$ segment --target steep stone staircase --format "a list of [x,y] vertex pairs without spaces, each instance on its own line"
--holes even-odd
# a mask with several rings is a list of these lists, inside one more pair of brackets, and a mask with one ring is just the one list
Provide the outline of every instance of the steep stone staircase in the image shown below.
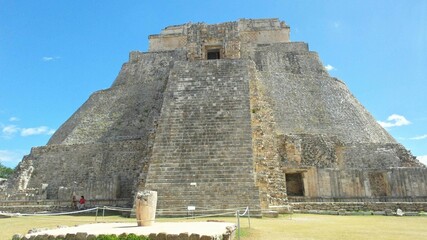
[[[153,149],[153,153],[148,172],[145,189],[158,191],[158,210],[186,210],[188,206],[194,206],[198,209],[211,209],[223,210],[249,206],[254,210],[259,209],[259,192],[255,184],[255,180],[252,153],[252,148],[249,93],[250,61],[246,60],[207,60],[191,62],[176,62],[170,75]],[[172,205],[176,209],[170,209]]]

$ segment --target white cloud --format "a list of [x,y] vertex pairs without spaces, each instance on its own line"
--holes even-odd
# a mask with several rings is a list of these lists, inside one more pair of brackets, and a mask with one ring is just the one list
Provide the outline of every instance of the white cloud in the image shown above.
[[42,57],[42,61],[46,62],[53,61],[60,59],[60,57],[44,56],[46,57]]
[[382,121],[378,121],[378,122],[382,127],[387,128],[391,127],[402,126],[411,124],[411,122],[409,121],[403,116],[396,114],[392,114],[386,119],[388,120],[384,122]]
[[2,133],[6,136],[10,136],[19,131],[20,129],[15,125],[7,125],[2,127]]
[[417,159],[424,164],[427,165],[427,155],[422,155],[424,156],[417,156]]
[[327,71],[337,70],[336,69],[336,68],[329,64],[325,66],[324,66]]
[[7,139],[13,137],[15,133],[20,133],[20,135],[24,137],[28,136],[37,135],[52,135],[56,130],[50,128],[46,126],[43,126],[31,128],[21,128],[15,125],[8,125],[4,126],[0,126],[1,132],[2,133],[0,137],[6,138]]
[[26,153],[25,153],[22,151],[16,151],[4,150],[0,150],[0,162],[5,162],[12,163],[7,165],[15,165],[19,162],[20,162],[23,157]]
[[16,122],[20,120],[19,118],[15,117],[10,117],[9,120],[11,122]]
[[414,140],[418,140],[427,139],[427,134],[423,134],[425,135],[417,136],[409,139]]
[[42,60],[45,61],[51,61],[55,59],[52,57],[43,57]]
[[25,128],[21,129],[21,136],[25,136],[38,135],[51,135],[56,131],[53,129],[51,129],[45,126],[39,126],[41,127],[29,128]]

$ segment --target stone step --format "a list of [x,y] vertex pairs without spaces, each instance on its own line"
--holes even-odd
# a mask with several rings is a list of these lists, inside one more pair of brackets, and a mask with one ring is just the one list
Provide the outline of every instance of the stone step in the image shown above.
[[176,62],[170,74],[161,115],[156,133],[155,143],[153,147],[153,155],[146,181],[146,188],[158,191],[159,206],[180,206],[184,207],[191,203],[195,203],[198,207],[209,206],[223,207],[244,205],[255,202],[259,205],[259,192],[255,186],[252,151],[252,132],[250,118],[249,79],[248,75],[250,62],[245,60],[225,60],[216,61]]

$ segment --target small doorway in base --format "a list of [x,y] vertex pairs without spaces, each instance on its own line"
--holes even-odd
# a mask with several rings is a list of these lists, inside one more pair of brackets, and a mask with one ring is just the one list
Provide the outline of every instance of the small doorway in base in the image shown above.
[[286,173],[286,187],[287,195],[290,196],[304,196],[304,187],[302,173]]
[[369,172],[368,175],[372,196],[377,197],[384,197],[389,196],[389,187],[387,179],[387,173],[383,172]]
[[216,59],[220,59],[220,49],[208,49],[207,52],[207,59],[209,60]]

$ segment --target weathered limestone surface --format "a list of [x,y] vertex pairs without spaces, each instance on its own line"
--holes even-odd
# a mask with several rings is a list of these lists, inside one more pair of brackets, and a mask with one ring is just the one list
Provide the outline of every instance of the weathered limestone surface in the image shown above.
[[250,70],[250,62],[246,60],[220,60],[206,61],[176,62],[171,72],[158,127],[147,179],[146,188],[158,191],[160,209],[167,209],[173,206],[184,210],[189,206],[203,206],[215,209],[225,209],[249,206],[255,209],[259,207],[258,192],[255,186],[255,178],[252,159],[252,149],[249,92]]
[[[304,186],[305,192],[305,196],[315,198],[319,197],[330,198],[341,198],[344,196],[355,199],[360,198],[390,197],[398,200],[407,197],[415,197],[419,196],[424,197],[427,190],[427,185],[425,182],[425,176],[427,173],[427,169],[423,168],[400,168],[378,169],[350,169],[340,170],[333,168],[317,168],[311,167],[303,175]],[[317,179],[317,181],[312,181],[312,179]]]
[[396,211],[397,209],[401,209],[406,212],[416,212],[416,213],[427,210],[426,204],[422,202],[401,202],[403,201],[395,202],[377,202],[374,201],[370,202],[295,202],[290,204],[294,212],[310,213],[321,214],[326,214],[339,215],[341,211],[346,215],[386,215],[386,209]]
[[93,142],[108,142],[132,139],[146,139],[153,130],[153,121],[159,117],[163,99],[163,92],[165,88],[171,67],[176,60],[185,59],[184,53],[179,51],[174,52],[148,53],[131,52],[130,57],[130,61],[123,65],[120,73],[111,88],[94,93],[89,99],[70,119],[66,121],[56,133],[51,138],[48,145],[59,144],[79,144]]
[[124,64],[120,73],[111,88],[94,93],[61,127],[52,137],[46,147],[33,148],[31,154],[25,157],[18,167],[17,175],[9,181],[9,191],[20,191],[24,189],[37,188],[43,183],[49,183],[47,198],[54,199],[71,198],[73,191],[77,191],[79,195],[84,195],[89,199],[100,199],[131,198],[140,178],[143,183],[148,166],[147,162],[150,157],[156,126],[163,100],[163,94],[171,68],[176,60],[185,59],[185,53],[178,51],[173,52],[151,53],[132,52],[128,63]]
[[137,225],[140,226],[151,226],[153,225],[155,221],[157,202],[157,192],[153,191],[145,190],[144,191],[140,191],[136,193],[135,204],[135,213],[137,220]]
[[261,73],[261,78],[271,98],[276,121],[280,132],[284,134],[296,133],[321,134],[338,137],[338,140],[348,143],[356,142],[361,143],[365,142],[372,143],[395,143],[394,139],[381,127],[349,91],[343,82],[329,76],[319,59],[316,53],[303,49],[300,43],[284,43],[257,48],[255,52],[255,61]]
[[218,24],[192,23],[167,27],[159,34],[150,36],[150,52],[132,52],[111,87],[94,93],[55,133],[46,146],[34,148],[21,162],[16,173],[6,184],[7,188],[0,192],[0,199],[18,199],[29,194],[36,199],[65,199],[74,192],[95,199],[128,199],[131,205],[135,191],[148,189],[158,191],[158,205],[160,210],[175,209],[186,210],[189,205],[197,208],[222,209],[248,206],[257,210],[286,204],[290,201],[369,201],[373,199],[407,201],[423,201],[427,195],[427,169],[414,156],[387,133],[349,91],[344,82],[330,76],[315,52],[310,51],[306,43],[289,41],[289,26],[277,19],[242,19],[238,21]]
[[88,199],[115,199],[130,195],[134,188],[134,182],[138,177],[141,171],[146,165],[144,158],[147,153],[146,145],[141,140],[130,140],[113,143],[98,143],[71,145],[50,145],[43,147],[33,148],[31,154],[24,159],[22,163],[18,166],[18,172],[28,172],[25,168],[34,169],[26,175],[21,174],[17,177],[10,180],[10,188],[19,187],[16,191],[23,190],[22,182],[27,182],[24,188],[39,188],[44,183],[49,183],[47,190],[47,199],[70,199],[74,190],[79,196],[83,195]]
[[256,181],[260,194],[260,203],[262,209],[266,209],[270,205],[282,205],[287,203],[286,190],[286,180],[281,167],[280,156],[277,151],[279,142],[276,136],[276,129],[277,127],[275,122],[272,108],[265,88],[259,78],[259,73],[255,71],[254,75],[257,76],[251,80],[250,87],[252,136],[252,142],[253,156],[256,174]]

